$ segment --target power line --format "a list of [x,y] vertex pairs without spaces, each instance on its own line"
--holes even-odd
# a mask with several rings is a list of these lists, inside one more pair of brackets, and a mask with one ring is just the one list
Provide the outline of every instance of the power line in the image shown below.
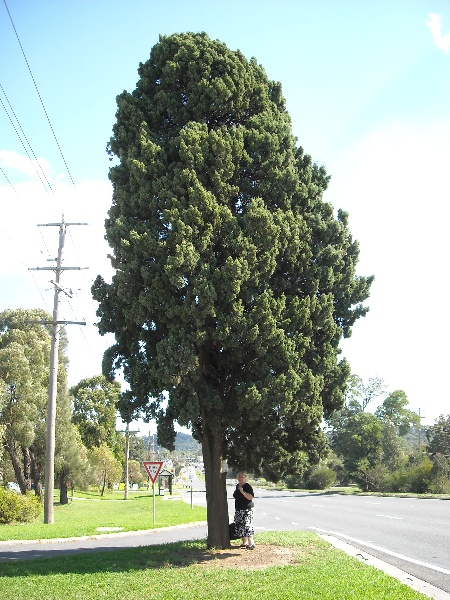
[[[43,170],[30,143],[10,102],[1,84],[0,87],[5,97],[11,112],[14,116],[17,126],[17,128],[3,102],[2,103],[4,109],[28,157],[33,164],[35,169],[37,164],[48,187],[45,185],[40,173],[36,170],[37,174],[46,192],[51,192],[54,196],[54,191]],[[35,88],[43,110],[57,146],[72,184],[76,190],[76,187],[67,163],[51,122],[25,52],[6,0],[4,0],[4,4],[17,40]],[[35,160],[34,164],[18,130],[18,129],[22,132],[22,134]],[[48,256],[50,257],[50,253],[42,233],[41,229],[39,229],[40,234]],[[77,248],[69,229],[69,235],[75,251],[76,256],[78,257]],[[84,333],[82,328],[79,327],[85,342],[92,353],[92,350]],[[95,312],[96,307],[90,295],[90,301]],[[75,313],[71,304],[69,303],[70,308],[75,317]],[[34,283],[38,286],[36,281],[33,276]],[[88,288],[91,286],[89,281]],[[9,180],[6,178],[9,184]]]
[[17,191],[14,187],[1,167],[0,166],[0,170],[3,175],[8,183],[11,187],[17,196],[19,196],[18,192]]
[[[0,102],[2,105],[15,132],[21,143],[24,150],[35,170],[37,175],[41,182],[45,190],[48,191],[42,179],[40,174],[32,160],[30,155],[11,117],[6,107],[1,98],[0,97]],[[47,183],[51,189],[50,185],[47,180]],[[40,167],[38,161],[36,161],[39,166]]]
[[[33,274],[28,269],[27,271],[27,266],[23,259],[17,254],[15,254],[15,258],[20,262],[23,267],[25,267],[26,272],[30,275],[37,290],[43,302],[43,306],[47,306],[48,302],[44,297],[41,288],[38,283]],[[0,231],[2,235],[2,238],[7,238],[12,244],[13,242],[11,237],[7,231],[1,226]],[[22,278],[23,283],[27,286],[30,286],[29,282]],[[10,186],[14,189],[12,185]]]
[[12,120],[10,115],[7,110],[3,102],[0,97],[0,101],[10,121],[12,126],[24,149],[30,161],[33,165],[38,176],[45,190],[48,191],[43,182],[38,170],[37,171],[36,165],[38,166],[41,173],[44,178],[49,189],[53,192],[51,185],[41,166],[31,145],[16,114],[2,85],[0,83],[0,88],[2,91],[14,117],[33,156],[35,160],[34,164],[23,141]]
[[17,39],[34,85],[46,117],[55,141],[71,181],[74,188],[76,187],[70,171],[53,128],[53,127],[44,104],[28,61],[18,34],[8,7],[6,0],[3,1],[5,6]]

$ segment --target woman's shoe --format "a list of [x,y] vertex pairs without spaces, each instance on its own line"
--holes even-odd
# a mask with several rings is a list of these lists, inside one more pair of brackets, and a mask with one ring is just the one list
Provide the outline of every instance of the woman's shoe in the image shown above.
[[242,549],[246,549],[248,548],[248,544],[241,544],[240,547]]
[[248,550],[253,550],[255,549],[255,545],[254,544],[252,545],[247,545],[246,548]]

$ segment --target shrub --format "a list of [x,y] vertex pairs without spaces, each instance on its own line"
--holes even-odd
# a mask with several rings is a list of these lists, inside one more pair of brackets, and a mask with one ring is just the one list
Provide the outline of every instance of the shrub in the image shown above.
[[409,476],[410,482],[410,491],[414,493],[427,493],[432,482],[432,465],[431,461],[426,457],[421,463],[414,465],[410,468]]
[[432,481],[430,485],[430,490],[432,493],[445,494],[450,494],[450,459],[441,453],[436,453],[432,458],[433,465],[432,472]]
[[361,479],[365,480],[365,485],[366,491],[385,491],[385,480],[388,473],[387,467],[379,462],[378,462],[373,466],[367,467],[364,472],[360,472]]
[[336,475],[335,471],[326,466],[318,466],[312,470],[307,480],[306,485],[307,489],[318,489],[322,490],[330,487],[334,483],[336,479]]
[[29,522],[33,521],[40,515],[42,508],[39,499],[36,495],[29,493],[22,495],[12,491],[0,488],[0,523],[5,524],[9,524],[15,522]]
[[296,489],[302,489],[304,486],[304,482],[303,475],[301,474],[290,474],[292,475],[287,475],[284,480],[286,487]]
[[433,465],[427,456],[420,461],[410,464],[385,475],[383,479],[382,491],[401,493],[426,493],[431,491],[433,481],[432,472]]
[[404,493],[409,491],[409,485],[408,474],[405,467],[402,468],[390,473],[386,473],[383,479],[381,491],[386,492],[400,493]]

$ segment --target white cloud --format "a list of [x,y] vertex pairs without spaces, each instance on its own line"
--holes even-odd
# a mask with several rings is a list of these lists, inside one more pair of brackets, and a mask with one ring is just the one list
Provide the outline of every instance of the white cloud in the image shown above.
[[4,150],[0,150],[0,166],[12,169],[21,173],[35,178],[39,176],[41,177],[49,178],[49,164],[44,158],[39,158],[32,160],[13,151]]
[[435,13],[429,13],[429,20],[426,20],[425,23],[429,28],[431,32],[435,46],[441,50],[448,55],[450,48],[450,33],[443,35],[442,33],[441,16]]
[[[49,281],[54,277],[51,271],[29,271],[30,268],[51,266],[47,258],[56,256],[58,248],[58,226],[37,227],[38,223],[59,223],[63,213],[66,223],[89,223],[87,227],[74,225],[67,228],[63,258],[65,266],[89,267],[85,270],[66,271],[63,275],[61,284],[64,289],[72,291],[72,297],[60,294],[60,319],[79,322],[85,320],[86,326],[71,325],[67,327],[69,342],[69,384],[73,385],[81,379],[101,372],[102,355],[105,348],[114,342],[111,336],[100,337],[94,323],[98,320],[95,314],[96,306],[92,299],[90,288],[97,274],[102,274],[107,281],[113,273],[107,255],[110,250],[104,238],[104,220],[111,205],[111,185],[108,180],[84,181],[77,183],[76,190],[61,174],[53,172],[52,192],[46,191],[38,179],[29,159],[12,151],[0,150],[0,166],[5,169],[14,186],[0,182],[0,196],[2,203],[2,218],[0,224],[0,255],[5,259],[0,262],[0,311],[10,308],[43,308],[51,314],[53,303],[53,286]],[[20,181],[15,180],[13,170],[21,173]],[[41,162],[50,173],[51,165],[46,161]]]

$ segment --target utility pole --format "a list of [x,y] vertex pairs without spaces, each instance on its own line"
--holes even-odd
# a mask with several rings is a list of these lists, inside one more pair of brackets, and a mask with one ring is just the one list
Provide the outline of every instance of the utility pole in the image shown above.
[[419,419],[419,424],[418,439],[419,437],[418,445],[418,449],[420,452],[421,442],[421,419],[425,418],[422,416],[421,415],[421,410],[419,407],[418,411]]
[[83,267],[62,267],[62,258],[65,239],[66,227],[70,225],[87,225],[87,223],[65,223],[63,214],[60,223],[37,224],[41,226],[59,226],[59,242],[56,266],[31,268],[28,270],[54,270],[56,280],[51,282],[55,287],[53,314],[52,321],[36,321],[40,324],[52,324],[50,363],[50,371],[48,397],[47,422],[44,495],[44,524],[54,524],[54,509],[53,504],[54,484],[55,427],[56,417],[56,407],[58,360],[59,338],[60,326],[69,324],[86,325],[85,322],[59,321],[59,295],[61,291],[71,298],[71,293],[64,290],[60,284],[61,273],[65,270],[81,270]]
[[[139,430],[133,431],[129,431],[129,422],[126,422],[126,428],[124,432],[125,434],[125,478],[124,499],[127,500],[128,498],[129,472],[129,438],[130,434],[134,434],[139,432]],[[120,431],[123,432],[123,430]]]

